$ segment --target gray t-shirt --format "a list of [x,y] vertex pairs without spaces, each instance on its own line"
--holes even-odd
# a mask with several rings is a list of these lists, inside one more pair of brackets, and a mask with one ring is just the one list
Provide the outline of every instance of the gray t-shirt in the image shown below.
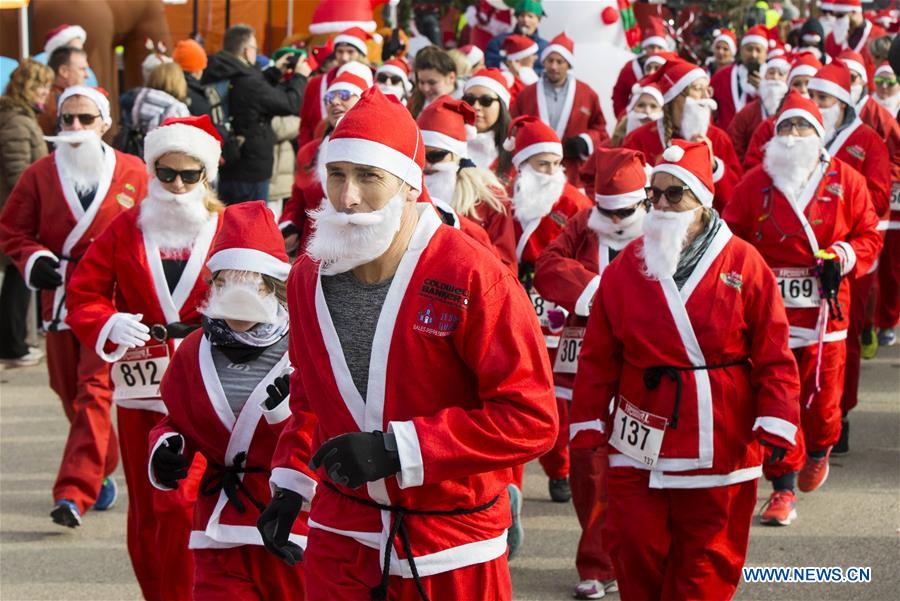
[[366,400],[368,376],[373,341],[380,313],[393,278],[374,284],[367,284],[360,281],[349,271],[332,276],[322,276],[323,293],[353,381],[362,398]]
[[562,113],[569,86],[572,85],[572,77],[568,76],[564,83],[560,86],[556,87],[545,78],[544,81],[544,91],[546,102],[548,121],[548,125],[555,130],[562,115]]
[[281,359],[288,347],[288,337],[286,333],[281,339],[263,351],[257,359],[243,363],[233,363],[217,346],[212,346],[212,356],[216,370],[226,398],[235,416],[238,416],[251,393],[269,372]]

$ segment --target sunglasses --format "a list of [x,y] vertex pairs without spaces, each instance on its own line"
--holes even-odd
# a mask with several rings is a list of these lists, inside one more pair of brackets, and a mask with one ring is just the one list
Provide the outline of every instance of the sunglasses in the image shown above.
[[463,101],[473,107],[477,104],[484,108],[488,108],[495,102],[500,101],[499,97],[487,95],[487,94],[476,97],[476,96],[467,94],[462,97]]
[[648,199],[652,204],[656,205],[664,194],[669,205],[677,205],[683,200],[684,192],[690,190],[689,186],[684,185],[682,186],[672,186],[663,190],[655,187],[650,187],[646,188]]
[[65,125],[72,125],[76,119],[84,126],[91,126],[102,115],[84,114],[62,114],[60,117],[62,121]]
[[426,152],[425,157],[427,163],[434,164],[442,162],[451,152],[447,150],[435,150]]
[[776,134],[787,134],[796,129],[798,133],[806,133],[813,129],[813,125],[804,119],[799,119],[795,120],[786,120],[779,123],[776,128]]
[[177,170],[165,167],[161,167],[157,164],[155,169],[157,178],[164,183],[172,183],[179,176],[184,184],[194,184],[199,182],[205,171],[205,168],[186,170]]
[[620,219],[625,219],[633,215],[637,210],[643,206],[645,206],[647,201],[643,201],[637,205],[632,207],[613,210],[609,210],[596,206],[600,214],[608,218],[616,217]]
[[891,86],[896,85],[898,81],[896,77],[892,78],[882,77],[874,77],[873,81],[876,86]]
[[345,102],[349,101],[354,94],[349,90],[341,89],[343,90],[336,90],[325,93],[324,100],[325,104],[328,105],[332,103],[335,98],[339,98],[341,101]]
[[385,84],[389,83],[395,86],[397,86],[401,84],[403,80],[400,76],[396,75],[391,75],[387,73],[381,73],[377,75],[376,80],[379,83]]

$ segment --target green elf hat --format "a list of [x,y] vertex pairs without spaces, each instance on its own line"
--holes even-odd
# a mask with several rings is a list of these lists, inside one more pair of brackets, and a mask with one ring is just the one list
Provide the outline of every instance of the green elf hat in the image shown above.
[[519,0],[515,6],[515,14],[517,15],[525,12],[529,12],[535,14],[539,17],[547,16],[543,8],[540,0]]

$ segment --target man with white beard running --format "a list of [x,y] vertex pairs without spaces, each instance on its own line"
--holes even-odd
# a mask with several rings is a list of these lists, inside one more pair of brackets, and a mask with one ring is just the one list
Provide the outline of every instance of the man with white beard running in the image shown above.
[[775,279],[759,253],[732,233],[711,207],[713,195],[711,156],[705,143],[676,140],[653,170],[649,195],[653,207],[642,223],[643,237],[628,245],[604,271],[590,312],[576,380],[570,422],[579,425],[572,440],[572,448],[597,448],[609,444],[608,509],[604,531],[623,599],[730,599],[736,589],[745,558],[762,459],[760,441],[785,450],[793,445],[799,416],[797,368],[788,348],[788,324]]
[[763,164],[751,170],[737,187],[723,217],[736,234],[756,247],[775,274],[790,324],[790,345],[799,367],[801,385],[800,400],[802,428],[795,447],[782,462],[765,464],[765,473],[774,489],[761,514],[763,524],[788,525],[796,518],[795,476],[799,469],[798,488],[809,493],[823,484],[828,476],[829,452],[838,439],[841,428],[840,398],[844,383],[847,329],[851,306],[850,280],[869,271],[882,245],[876,229],[878,222],[863,176],[844,162],[829,155],[823,143],[826,132],[817,104],[793,91],[787,97],[776,121],[776,135],[766,146]]
[[307,599],[460,599],[512,597],[506,554],[509,500],[505,493],[511,467],[533,459],[550,448],[558,428],[549,365],[529,302],[513,275],[480,244],[442,221],[430,203],[420,202],[426,148],[415,122],[398,100],[372,87],[337,125],[326,148],[326,200],[312,216],[316,225],[306,253],[294,265],[288,280],[289,350],[295,367],[290,384],[291,417],[284,427],[272,463],[273,500],[256,524],[269,548],[287,551],[290,529],[304,502],[311,502],[308,539],[304,556]]
[[744,156],[754,132],[759,125],[766,119],[776,114],[784,97],[789,89],[787,79],[791,64],[781,55],[767,60],[763,77],[758,86],[758,97],[747,104],[734,116],[727,130],[734,144],[734,150],[740,158]]
[[72,271],[90,244],[117,215],[139,202],[146,193],[147,173],[139,158],[118,152],[100,141],[112,122],[109,103],[104,93],[96,88],[77,86],[66,89],[59,97],[60,135],[48,139],[56,145],[56,151],[28,167],[9,197],[0,218],[0,247],[15,263],[30,288],[41,291],[43,326],[47,329],[46,344],[50,386],[60,397],[70,428],[53,493],[55,506],[51,514],[54,522],[73,528],[79,525],[84,511],[108,509],[116,501],[116,484],[110,475],[118,464],[118,445],[110,417],[111,393],[108,367],[89,345],[82,345],[68,328],[64,303]]

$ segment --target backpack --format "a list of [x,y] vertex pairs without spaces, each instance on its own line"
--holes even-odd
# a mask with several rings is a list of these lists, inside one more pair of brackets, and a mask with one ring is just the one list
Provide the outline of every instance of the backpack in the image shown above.
[[240,142],[233,129],[233,120],[230,114],[229,105],[229,93],[232,83],[227,79],[214,82],[203,86],[204,93],[210,105],[210,118],[223,140],[222,158],[225,166],[240,159]]

